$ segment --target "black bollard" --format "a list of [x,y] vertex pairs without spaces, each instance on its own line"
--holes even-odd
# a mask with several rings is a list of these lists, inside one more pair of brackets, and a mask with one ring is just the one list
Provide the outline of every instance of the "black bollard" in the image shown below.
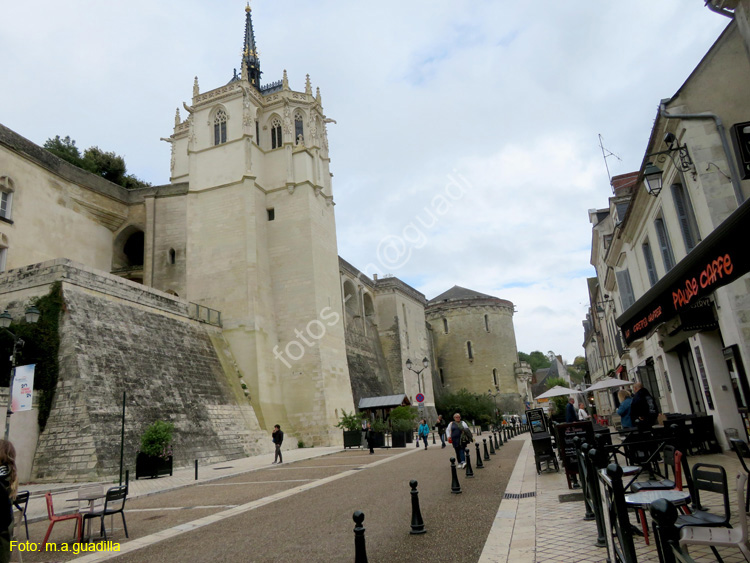
[[481,456],[479,443],[475,441],[476,453],[476,469],[480,469],[484,467]]
[[451,494],[461,494],[462,492],[459,481],[458,482],[456,463],[456,459],[453,457],[450,458],[451,466],[452,481],[451,488]]
[[436,444],[435,433],[434,431],[432,434],[432,442],[434,446]]
[[495,443],[495,448],[496,450],[499,449],[500,445],[498,441],[497,433],[493,431],[493,435]]
[[492,435],[490,435],[489,440],[489,447],[490,453],[491,455],[495,455],[496,452],[495,451],[493,439]]
[[502,436],[502,431],[500,430],[498,430],[497,434],[500,446],[503,446],[504,444]]
[[466,447],[465,450],[465,455],[466,463],[465,474],[467,478],[472,478],[474,475],[471,464],[470,455],[470,451],[468,447]]
[[505,441],[507,442],[508,440],[508,435],[507,428],[505,427],[503,427],[503,436]]
[[415,480],[411,480],[409,484],[411,488],[412,514],[410,534],[415,535],[427,533],[426,532],[420,509],[417,488],[418,482]]
[[360,511],[355,511],[353,514],[353,519],[355,523],[354,533],[355,535],[355,563],[368,563],[365,542],[365,529],[362,525],[365,515]]
[[484,461],[488,461],[491,459],[490,458],[488,450],[487,443],[486,439],[483,439],[484,458]]
[[673,526],[678,516],[677,508],[665,499],[656,499],[650,506],[649,510],[653,520],[653,536],[660,562],[667,563],[675,563],[676,559],[670,545],[670,542],[679,543],[680,535],[680,529]]
[[195,480],[198,480],[198,461],[196,458],[195,463]]

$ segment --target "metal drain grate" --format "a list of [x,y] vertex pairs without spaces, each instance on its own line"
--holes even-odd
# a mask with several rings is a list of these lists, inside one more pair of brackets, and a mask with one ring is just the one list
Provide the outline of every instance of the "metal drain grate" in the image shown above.
[[534,497],[536,496],[536,492],[529,492],[525,493],[505,493],[504,498],[507,499],[520,499]]

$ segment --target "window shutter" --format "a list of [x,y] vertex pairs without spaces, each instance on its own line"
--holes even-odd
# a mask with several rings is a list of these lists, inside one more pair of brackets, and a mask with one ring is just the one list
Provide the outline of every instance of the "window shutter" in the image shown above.
[[655,221],[655,226],[664,262],[665,270],[668,271],[674,267],[674,258],[668,236],[665,224],[662,218],[657,218]]
[[689,252],[696,246],[697,242],[691,220],[690,212],[692,211],[684,186],[681,184],[672,184],[671,189],[672,193],[684,240],[687,252]]
[[658,279],[657,272],[656,274],[655,264],[651,248],[649,242],[645,241],[642,246],[642,248],[646,265],[649,281],[652,287],[657,283]]
[[621,271],[616,271],[616,277],[622,305],[624,311],[626,310],[635,303],[635,298],[628,270],[626,269]]

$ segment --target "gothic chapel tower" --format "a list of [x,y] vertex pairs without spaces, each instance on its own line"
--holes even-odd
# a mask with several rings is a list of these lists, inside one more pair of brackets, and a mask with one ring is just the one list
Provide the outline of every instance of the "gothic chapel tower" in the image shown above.
[[221,312],[224,332],[261,425],[268,430],[276,423],[309,445],[340,443],[342,433],[334,428],[342,409],[354,410],[344,340],[335,223],[327,138],[320,93],[313,94],[308,75],[303,93],[291,90],[287,78],[262,86],[260,64],[253,31],[251,10],[248,5],[240,76],[235,72],[228,84],[201,94],[196,77],[191,105],[183,104],[189,115],[182,122],[178,110],[173,134],[168,140],[172,145],[171,183],[176,191],[186,192],[184,216],[184,282],[181,297]]

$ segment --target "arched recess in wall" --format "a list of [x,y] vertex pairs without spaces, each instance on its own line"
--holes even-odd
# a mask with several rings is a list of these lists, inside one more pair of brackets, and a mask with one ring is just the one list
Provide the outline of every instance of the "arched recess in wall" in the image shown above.
[[145,236],[143,230],[135,225],[130,225],[121,230],[116,237],[114,243],[113,254],[112,273],[143,284],[143,272],[145,249]]
[[363,301],[364,311],[365,317],[374,322],[374,317],[375,313],[373,300],[371,295],[366,292],[363,295]]
[[356,288],[354,284],[351,280],[345,280],[343,286],[344,292],[344,303],[346,311],[353,315],[357,315],[359,310],[358,303],[357,293]]

